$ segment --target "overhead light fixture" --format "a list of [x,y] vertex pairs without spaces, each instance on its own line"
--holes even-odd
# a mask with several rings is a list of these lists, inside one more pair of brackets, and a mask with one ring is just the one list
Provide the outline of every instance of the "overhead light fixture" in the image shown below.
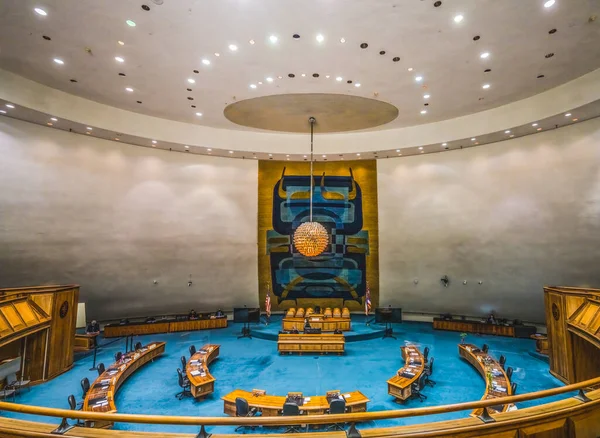
[[250,84],[250,88],[255,89],[257,88],[257,85],[255,84]]
[[346,39],[342,37],[341,39],[340,37],[340,42],[343,43],[347,42],[346,41]]
[[211,64],[210,60],[206,59],[202,59],[201,63],[205,65],[209,65]]
[[94,128],[91,127],[86,127],[87,130],[90,131]]
[[134,91],[134,89],[130,87],[126,87],[125,89],[127,90],[125,91],[132,92]]
[[260,81],[257,83],[260,85],[264,84]]
[[447,146],[447,143],[442,143],[442,146],[445,146],[443,147]]
[[421,114],[423,115],[427,113],[427,110],[421,110],[420,113]]
[[152,140],[152,144],[157,144],[157,141],[156,140]]
[[278,37],[274,35],[271,35],[269,38],[270,42],[272,43],[276,43],[278,41]]
[[513,138],[514,136],[514,134],[512,134],[508,137]]
[[322,155],[323,158],[326,158],[326,155]]
[[187,145],[185,145],[185,149],[188,150],[189,150],[190,147]]
[[555,0],[549,0],[545,2],[544,5],[545,8],[549,8],[553,6],[555,4]]
[[538,126],[538,123],[534,123],[533,122],[532,127],[534,127]]
[[210,152],[213,150],[211,148],[207,148],[207,151]]
[[299,253],[307,257],[314,257],[320,255],[326,248],[329,242],[329,236],[325,227],[321,224],[317,222],[313,222],[313,193],[314,189],[313,166],[313,148],[314,126],[316,120],[313,116],[309,118],[310,128],[311,147],[310,170],[309,214],[309,221],[301,223],[294,233],[293,238],[294,246]]
[[268,157],[272,157],[272,154],[271,153],[267,154],[270,156]]
[[578,121],[578,118],[573,118],[572,121],[574,122]]
[[123,41],[118,41],[118,44],[122,46],[125,44]]
[[233,151],[229,151],[229,154],[233,154],[234,152]]
[[266,80],[268,82],[273,82],[273,78],[271,77],[267,77]]
[[4,110],[0,110],[0,113],[4,114],[8,113]]
[[43,16],[47,16],[47,12],[44,10],[40,8],[34,8],[34,11],[39,15]]
[[490,88],[490,84],[485,84],[481,87],[484,89],[488,89]]
[[203,114],[200,112],[196,112],[196,116],[201,117]]
[[126,24],[130,26],[131,27],[135,27],[136,25],[136,23],[134,21],[130,20],[126,20]]
[[566,116],[564,117],[569,117],[573,114],[570,113],[568,113],[564,115]]
[[230,51],[237,51],[238,49],[238,47],[234,44],[230,44],[228,47]]
[[490,53],[488,52],[484,52],[480,54],[480,58],[483,59],[485,59],[489,57],[490,55]]
[[317,42],[322,43],[324,40],[324,36],[322,34],[318,34],[316,37]]
[[196,82],[195,79],[191,78],[189,78],[187,79],[188,83],[193,84]]
[[330,75],[328,75],[324,76],[328,79],[330,78]]
[[338,76],[337,78],[336,76],[336,81],[340,82],[341,80],[342,82],[343,78]]
[[411,68],[410,66],[407,70],[410,72],[414,71],[413,70],[412,66]]
[[306,74],[304,73],[301,74],[302,77],[306,77]]
[[543,129],[540,127],[536,129],[538,130],[536,131],[540,131]]
[[253,45],[255,44],[255,41],[252,39],[250,39],[249,42],[252,46]]
[[54,58],[54,62],[60,65],[64,65],[64,61],[58,58]]
[[421,76],[416,76],[415,79],[416,82],[421,82],[423,79],[423,77]]
[[511,131],[509,130],[504,131],[505,134],[510,134]]
[[49,122],[47,122],[48,127],[49,126],[53,126],[53,123]]
[[278,76],[278,79],[282,79],[282,76]]
[[220,57],[220,53],[216,52],[213,54],[217,57]]
[[471,138],[471,141],[476,141],[476,138]]
[[9,108],[13,109],[16,107],[12,104],[6,104],[5,106]]
[[460,23],[462,20],[463,22],[464,16],[461,14],[459,14],[454,17],[454,21],[457,23]]
[[422,150],[423,150],[423,147],[422,146],[417,149]]
[[355,155],[359,156],[362,154],[358,153]]
[[118,62],[122,63],[124,62],[124,58],[118,56],[117,55],[114,59]]
[[422,97],[425,99],[429,99],[430,97],[430,95],[428,94],[426,94]]
[[50,120],[54,121],[52,122],[56,122],[59,120],[56,118],[52,117]]
[[355,83],[355,87],[357,87],[357,88],[361,86],[361,84],[359,83]]

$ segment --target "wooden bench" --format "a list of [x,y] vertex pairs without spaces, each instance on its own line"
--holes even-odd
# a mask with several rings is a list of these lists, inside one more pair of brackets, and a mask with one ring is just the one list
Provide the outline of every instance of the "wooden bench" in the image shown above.
[[325,354],[329,353],[344,354],[345,350],[345,339],[343,334],[280,334],[278,338],[278,350],[280,354],[285,353],[318,353]]

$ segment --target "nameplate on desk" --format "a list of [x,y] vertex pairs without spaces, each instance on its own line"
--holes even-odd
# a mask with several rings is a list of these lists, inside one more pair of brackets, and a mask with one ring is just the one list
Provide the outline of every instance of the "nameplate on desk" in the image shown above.
[[100,382],[103,384],[108,384],[110,381],[110,379],[102,379]]
[[351,398],[351,394],[347,393],[348,394],[344,394],[344,398],[347,398],[345,399],[350,398]]
[[151,344],[153,345],[149,345],[148,348],[150,349],[154,349],[156,346],[156,344]]
[[310,402],[311,398],[309,397],[305,397],[304,400],[305,404],[307,402]]
[[207,351],[205,350],[199,350],[199,353],[202,354],[207,354]]
[[189,373],[193,376],[198,376],[204,374],[200,371],[198,370],[194,370]]

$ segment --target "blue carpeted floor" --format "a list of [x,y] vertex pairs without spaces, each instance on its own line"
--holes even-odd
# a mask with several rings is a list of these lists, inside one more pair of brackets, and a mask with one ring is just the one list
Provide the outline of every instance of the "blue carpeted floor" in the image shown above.
[[[398,339],[376,339],[346,344],[346,356],[278,356],[276,342],[259,339],[236,339],[242,325],[231,323],[227,329],[135,337],[135,342],[167,341],[166,353],[154,362],[146,365],[129,378],[119,391],[116,400],[119,412],[190,416],[223,416],[223,403],[219,398],[237,388],[249,390],[256,388],[266,389],[269,394],[284,395],[289,391],[302,391],[306,396],[323,394],[329,389],[338,389],[344,392],[360,389],[370,400],[368,411],[422,407],[469,401],[480,400],[485,387],[482,378],[470,365],[459,358],[457,346],[460,340],[458,332],[433,331],[430,323],[406,323],[394,325],[394,333]],[[507,357],[507,365],[514,368],[513,381],[518,383],[518,393],[530,392],[560,386],[561,382],[550,375],[547,363],[530,355],[535,349],[533,340],[488,336],[469,335],[466,341],[481,345],[486,342],[495,358],[503,354]],[[422,403],[415,400],[400,405],[388,394],[386,381],[401,367],[400,347],[407,342],[431,348],[430,356],[435,357],[435,371],[432,377],[438,384],[433,388],[427,387],[424,392],[429,398]],[[189,356],[188,345],[195,344],[197,348],[206,343],[221,344],[220,358],[211,365],[211,373],[216,378],[215,393],[200,402],[189,398],[179,401],[174,396],[178,391],[176,368],[180,365],[180,356]],[[51,381],[24,392],[16,398],[18,403],[54,407],[68,408],[67,396],[74,393],[79,401],[81,394],[80,379],[88,377],[91,383],[97,376],[96,371],[89,371],[93,357],[87,356],[76,361],[73,369]],[[372,422],[358,428],[420,423],[465,417],[470,413],[465,411],[432,416]],[[116,424],[117,429],[197,433],[196,428],[133,424]],[[124,340],[117,340],[99,350],[97,362],[112,363],[115,352],[124,350]],[[54,419],[1,412],[6,416],[48,422]],[[556,397],[518,404],[520,408],[563,398]],[[233,432],[233,427],[211,428],[213,432],[228,433]],[[353,317],[353,324],[364,324],[364,319]],[[280,325],[280,318],[274,318],[273,324]],[[113,340],[99,340],[101,344]]]

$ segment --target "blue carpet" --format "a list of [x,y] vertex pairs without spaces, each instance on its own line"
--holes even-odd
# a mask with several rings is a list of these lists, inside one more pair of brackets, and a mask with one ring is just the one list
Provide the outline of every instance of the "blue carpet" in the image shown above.
[[[141,368],[124,383],[118,392],[116,401],[119,412],[187,416],[223,416],[223,403],[219,398],[237,388],[249,390],[256,388],[266,389],[268,394],[284,395],[289,391],[302,391],[306,396],[323,394],[329,389],[338,389],[344,392],[359,390],[369,397],[368,411],[373,411],[431,406],[479,400],[485,388],[482,378],[468,363],[459,358],[457,345],[460,341],[459,332],[433,331],[430,323],[404,323],[393,326],[396,339],[376,339],[346,344],[346,356],[278,356],[276,342],[260,339],[236,339],[242,325],[231,323],[227,329],[144,336],[136,337],[134,342],[167,341],[166,351],[163,356]],[[496,359],[503,353],[507,359],[507,365],[514,368],[513,381],[518,383],[518,393],[530,392],[561,386],[561,382],[550,375],[547,363],[528,354],[535,351],[534,340],[487,336],[469,335],[466,341],[480,345],[487,343]],[[401,367],[400,347],[408,342],[431,347],[430,357],[435,357],[435,371],[432,377],[438,384],[433,388],[428,387],[423,391],[429,398],[422,403],[415,400],[400,405],[388,394],[386,381]],[[211,374],[217,379],[214,393],[201,402],[188,398],[179,401],[173,395],[179,391],[176,369],[180,364],[180,356],[189,356],[188,345],[195,344],[197,348],[206,343],[221,344],[220,357],[211,366]],[[30,392],[25,391],[16,398],[18,403],[61,408],[68,408],[67,396],[74,393],[79,401],[81,394],[80,379],[88,377],[91,383],[97,376],[96,371],[89,371],[93,358],[89,355],[76,361],[73,369],[49,382],[33,387]],[[359,428],[421,423],[466,417],[470,413],[465,411],[432,416],[380,421],[361,424]],[[197,433],[197,428],[169,426],[133,424],[117,424],[114,429]],[[97,362],[112,363],[115,352],[124,350],[124,340],[119,340],[100,348]],[[52,418],[1,412],[3,416],[47,422],[54,422]],[[560,399],[565,396],[559,396],[519,404],[519,409]],[[210,432],[233,433],[233,427],[214,427]],[[355,328],[365,320],[352,317]],[[100,344],[112,341],[99,339]],[[257,325],[253,330],[265,328]],[[256,432],[265,432],[259,427]],[[279,320],[272,323],[279,326]]]

